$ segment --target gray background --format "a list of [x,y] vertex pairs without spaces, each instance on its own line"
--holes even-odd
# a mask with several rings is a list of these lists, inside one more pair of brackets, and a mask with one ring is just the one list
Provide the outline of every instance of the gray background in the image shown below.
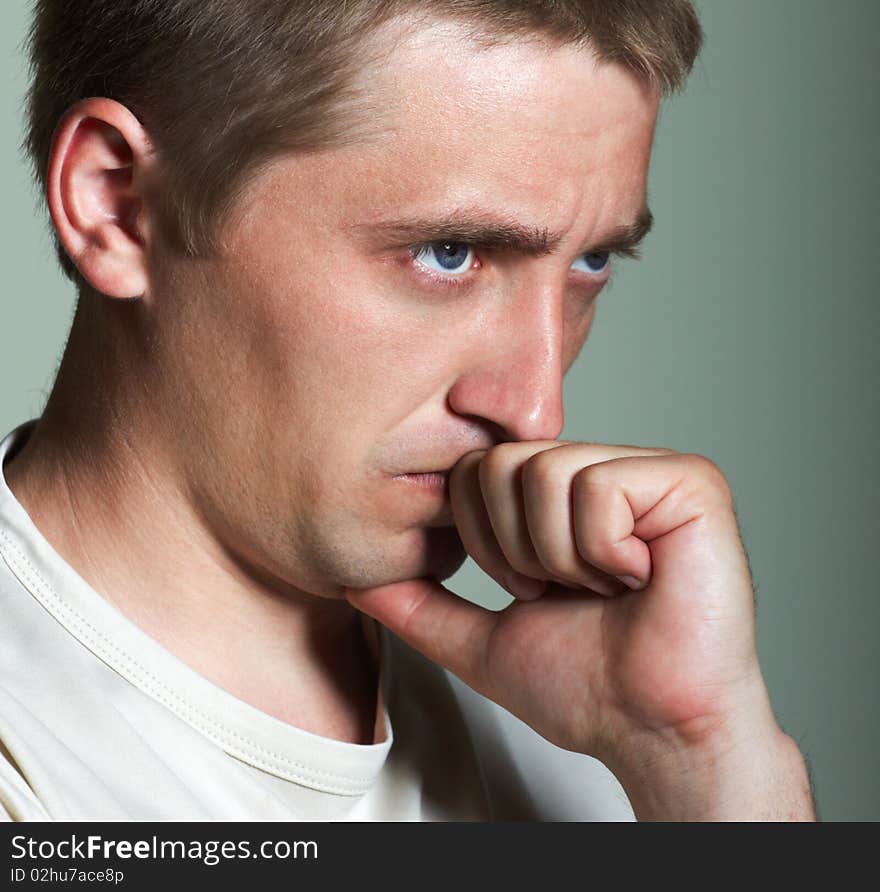
[[[708,40],[685,94],[668,103],[661,114],[648,196],[657,221],[640,262],[625,262],[602,297],[591,339],[566,382],[568,439],[661,446],[708,455],[724,470],[731,484],[757,587],[759,654],[778,718],[811,762],[821,817],[827,820],[880,819],[880,647],[878,474],[877,464],[880,309],[877,284],[880,129],[878,123],[880,4],[877,0],[703,0],[697,3]],[[41,413],[72,317],[74,291],[54,266],[46,225],[19,151],[26,72],[20,46],[28,21],[28,2],[6,0],[0,12],[2,51],[0,178],[3,267],[6,271],[0,332],[0,432]],[[491,607],[510,599],[470,563],[450,582],[451,587]]]

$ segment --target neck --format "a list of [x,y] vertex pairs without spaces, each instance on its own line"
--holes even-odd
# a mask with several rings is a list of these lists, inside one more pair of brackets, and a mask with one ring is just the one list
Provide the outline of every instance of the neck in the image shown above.
[[[348,742],[374,743],[377,676],[374,648],[368,644],[361,618],[346,602],[308,594],[252,564],[213,529],[190,501],[183,474],[160,427],[161,407],[150,405],[156,375],[125,336],[133,327],[95,318],[99,310],[81,300],[62,365],[45,411],[25,446],[3,468],[9,487],[49,543],[92,588],[158,642],[207,679],[263,711],[307,731]],[[124,316],[133,309],[113,301],[109,313]]]

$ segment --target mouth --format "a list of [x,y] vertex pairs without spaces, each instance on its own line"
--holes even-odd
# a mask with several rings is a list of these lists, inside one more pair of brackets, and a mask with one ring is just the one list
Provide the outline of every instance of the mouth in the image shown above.
[[396,475],[394,479],[432,491],[441,492],[448,497],[448,483],[449,473],[445,471],[430,471],[432,472],[409,473],[401,475]]
[[398,491],[406,500],[414,505],[420,505],[418,512],[420,526],[433,527],[455,526],[449,489],[449,471],[430,471],[428,472],[416,472],[394,475],[391,479],[403,485]]

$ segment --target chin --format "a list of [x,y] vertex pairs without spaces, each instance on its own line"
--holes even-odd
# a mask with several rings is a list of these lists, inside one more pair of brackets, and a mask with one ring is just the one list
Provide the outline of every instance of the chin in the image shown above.
[[363,574],[359,587],[372,587],[421,578],[429,578],[440,582],[454,575],[468,557],[455,527],[429,528],[423,527],[416,530],[410,530],[404,538],[395,544],[394,551],[387,551],[384,559]]
[[412,530],[396,546],[394,555],[388,554],[384,567],[376,568],[383,579],[373,585],[380,585],[420,578],[430,578],[439,582],[452,576],[461,566],[468,557],[455,527],[431,528],[423,528]]
[[297,583],[302,590],[324,597],[337,598],[344,597],[344,588],[365,589],[426,577],[440,582],[454,575],[468,557],[456,527],[422,527],[410,528],[392,535],[372,533],[342,542],[324,540],[311,552],[312,573],[306,584]]

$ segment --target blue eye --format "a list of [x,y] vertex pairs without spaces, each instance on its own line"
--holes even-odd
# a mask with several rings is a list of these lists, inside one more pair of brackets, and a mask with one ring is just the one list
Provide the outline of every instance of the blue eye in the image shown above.
[[581,255],[572,265],[572,269],[574,269],[594,275],[603,272],[608,265],[610,257],[610,251],[604,251]]
[[432,271],[453,276],[459,276],[467,272],[473,264],[475,255],[474,248],[462,242],[436,242],[423,245],[412,250],[415,260]]

